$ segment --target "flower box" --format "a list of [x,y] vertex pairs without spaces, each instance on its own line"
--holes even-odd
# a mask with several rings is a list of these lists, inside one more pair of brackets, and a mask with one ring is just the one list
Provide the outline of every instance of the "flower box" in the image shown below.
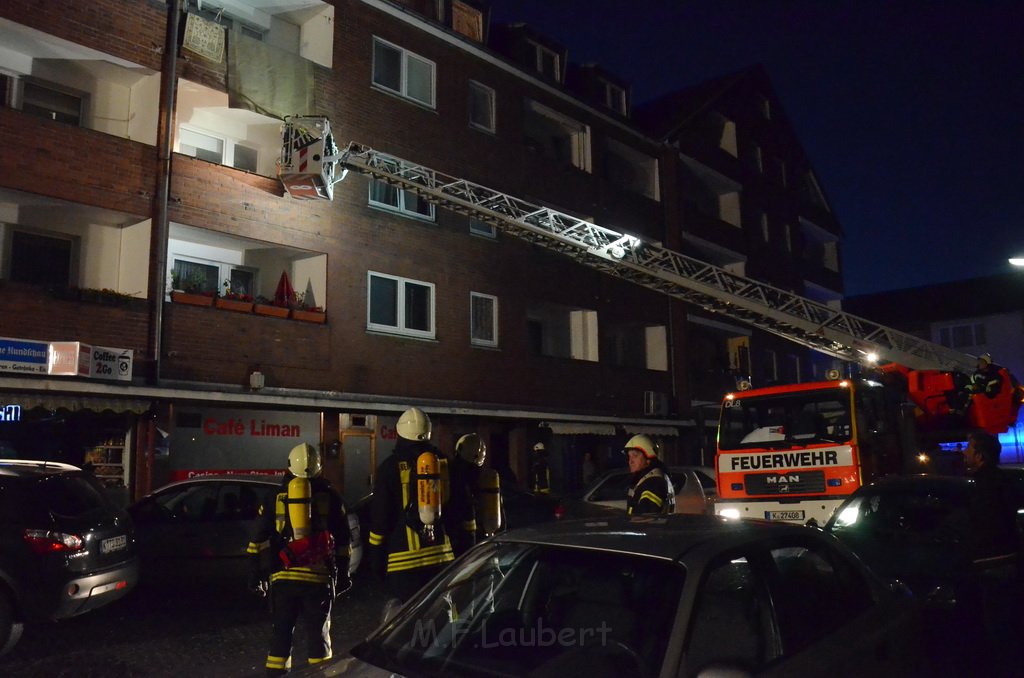
[[245,313],[252,313],[254,305],[252,301],[247,301],[224,298],[225,297],[217,297],[215,301],[215,306],[218,308],[231,311]]
[[259,315],[281,318],[287,318],[290,312],[289,308],[282,306],[277,306],[269,304],[264,304],[256,303],[254,306],[254,312]]
[[321,324],[325,323],[326,319],[326,315],[325,312],[319,311],[312,311],[296,309],[291,310],[291,318],[296,320]]
[[200,294],[189,293],[181,291],[172,291],[171,296],[172,302],[190,305],[209,307],[213,305],[214,297]]

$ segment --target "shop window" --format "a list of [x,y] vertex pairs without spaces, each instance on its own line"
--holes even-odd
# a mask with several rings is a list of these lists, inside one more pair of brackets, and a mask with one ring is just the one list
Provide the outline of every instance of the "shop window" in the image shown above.
[[435,313],[434,284],[380,273],[368,272],[368,314],[367,329],[430,339],[435,338],[434,319]]
[[471,292],[471,344],[481,346],[496,347],[498,343],[498,300],[495,296]]
[[374,37],[372,79],[373,84],[431,108],[435,108],[435,67],[434,63],[394,45]]
[[495,90],[471,80],[469,84],[469,120],[472,127],[489,132],[495,132]]
[[418,196],[414,192],[405,190],[378,180],[371,180],[369,187],[369,204],[372,206],[398,212],[404,215],[419,219],[431,221],[435,221],[435,209],[433,204]]
[[556,112],[536,102],[528,101],[524,125],[527,149],[560,163],[573,166],[588,172],[590,171],[589,127],[581,123]]
[[51,235],[35,232],[15,230],[11,234],[8,265],[8,276],[10,280],[32,284],[64,287],[77,284],[75,268],[78,250],[78,238],[55,234]]

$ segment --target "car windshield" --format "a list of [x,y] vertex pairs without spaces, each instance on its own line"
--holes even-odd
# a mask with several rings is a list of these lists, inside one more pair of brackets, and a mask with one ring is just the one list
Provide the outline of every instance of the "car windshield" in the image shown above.
[[484,544],[455,566],[426,594],[413,602],[391,623],[352,652],[362,660],[410,676],[560,676],[614,670],[615,675],[655,676],[660,670],[685,577],[683,569],[673,562],[641,556],[555,546],[508,543]]
[[828,528],[835,533],[889,535],[897,534],[925,536],[939,534],[962,536],[968,532],[967,496],[965,487],[960,489],[948,488],[911,491],[866,493],[853,498],[837,512]]
[[845,443],[851,438],[850,393],[848,389],[835,387],[819,390],[746,397],[740,394],[724,403],[719,434],[719,450],[783,447],[819,443]]

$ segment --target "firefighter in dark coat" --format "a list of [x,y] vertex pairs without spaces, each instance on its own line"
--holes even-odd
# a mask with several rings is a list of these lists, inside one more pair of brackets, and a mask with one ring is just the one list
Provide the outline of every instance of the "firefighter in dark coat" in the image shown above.
[[271,602],[272,637],[265,665],[268,675],[285,675],[290,669],[293,630],[299,622],[305,630],[309,664],[316,665],[332,658],[330,631],[332,604],[338,590],[347,590],[350,537],[343,500],[326,479],[320,477],[321,463],[319,452],[313,446],[303,443],[292,449],[288,458],[288,470],[277,493],[270,496],[260,511],[260,520],[247,549],[253,562],[249,588],[265,591],[264,583],[268,582]]
[[657,455],[657,447],[647,435],[635,435],[628,441],[624,450],[628,458],[629,469],[632,473],[632,484],[627,495],[627,513],[631,515],[646,514],[670,514],[675,512],[674,489],[666,468]]
[[550,494],[550,471],[547,451],[544,443],[538,442],[533,447],[533,454],[530,463],[529,476],[530,474],[530,490],[536,494]]
[[371,565],[378,576],[382,576],[391,594],[405,601],[455,558],[451,536],[453,530],[464,530],[470,540],[476,529],[464,488],[447,488],[448,502],[444,501],[445,490],[442,486],[442,455],[429,441],[432,423],[425,413],[414,406],[402,414],[396,427],[398,438],[394,451],[377,468],[371,508],[369,550]]

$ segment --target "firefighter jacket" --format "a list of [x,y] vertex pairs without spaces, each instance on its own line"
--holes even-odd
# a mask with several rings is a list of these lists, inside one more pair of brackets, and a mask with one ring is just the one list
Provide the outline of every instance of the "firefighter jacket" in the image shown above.
[[532,492],[540,494],[546,494],[550,493],[550,470],[546,453],[544,452],[535,452],[531,460],[529,472],[530,472],[530,488]]
[[1002,367],[994,363],[988,363],[985,367],[978,370],[972,375],[969,390],[975,393],[983,393],[989,398],[994,398],[999,394],[1002,384]]
[[674,488],[663,464],[658,460],[653,460],[650,466],[633,474],[634,482],[627,495],[627,513],[631,515],[644,514],[667,514],[674,513],[675,509]]
[[477,478],[480,468],[456,456],[446,460],[450,486],[448,490],[449,503],[447,511],[444,515],[455,555],[459,556],[475,544],[477,535],[476,508]]
[[246,551],[254,560],[254,566],[265,579],[268,575],[271,582],[285,580],[321,584],[335,584],[338,572],[347,577],[350,551],[350,533],[343,501],[327,480],[320,477],[310,479],[312,514],[311,534],[303,539],[295,540],[291,527],[288,509],[288,483],[296,476],[286,473],[279,490],[260,508],[259,520]]
[[380,563],[387,574],[405,572],[443,564],[454,560],[455,556],[449,534],[452,529],[459,529],[460,523],[467,522],[475,532],[464,488],[442,488],[441,518],[428,527],[420,517],[417,504],[417,459],[421,453],[428,451],[438,455],[439,463],[445,457],[429,443],[399,439],[393,453],[380,464],[377,470],[371,508],[369,543],[375,561],[381,560],[380,556],[386,554],[386,563]]

